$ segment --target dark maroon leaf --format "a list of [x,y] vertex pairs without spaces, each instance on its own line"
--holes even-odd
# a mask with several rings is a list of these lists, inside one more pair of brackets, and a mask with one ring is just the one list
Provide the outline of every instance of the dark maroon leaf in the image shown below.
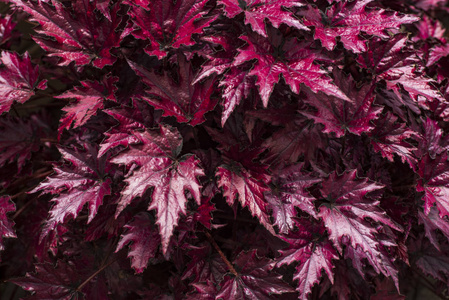
[[20,56],[16,53],[6,51],[2,51],[0,61],[0,114],[9,111],[12,104],[15,102],[23,103],[30,99],[30,97],[34,95],[35,88],[43,88],[44,81],[39,82],[39,67],[32,64],[28,53],[26,53],[22,56]]
[[398,155],[403,162],[408,162],[410,166],[415,166],[416,159],[412,153],[416,149],[405,140],[416,135],[414,132],[405,128],[405,124],[397,121],[398,118],[393,114],[387,111],[387,114],[377,119],[374,124],[375,124],[374,129],[367,134],[371,140],[371,144],[376,152],[380,152],[382,156],[393,162],[394,160],[394,154]]
[[301,111],[301,113],[311,118],[325,126],[324,132],[333,132],[338,137],[344,135],[346,131],[359,135],[365,132],[371,131],[374,127],[371,121],[376,119],[382,110],[382,107],[374,106],[373,102],[375,98],[374,89],[374,85],[365,85],[358,89],[355,83],[351,78],[346,76],[341,72],[334,72],[334,81],[339,88],[351,102],[344,99],[326,95],[321,92],[315,93],[308,92],[306,102],[311,104],[319,111],[312,113]]
[[6,163],[17,161],[18,171],[20,172],[31,156],[32,152],[38,151],[40,147],[38,128],[34,125],[33,120],[23,121],[21,119],[11,118],[0,119],[0,167],[4,167]]
[[233,262],[239,272],[237,276],[229,275],[225,277],[221,284],[221,288],[217,296],[217,299],[246,299],[251,300],[272,299],[274,294],[281,294],[293,292],[294,290],[281,279],[281,276],[272,271],[272,265],[270,260],[266,258],[259,258],[255,252],[257,251],[241,252]]
[[[255,35],[247,36],[243,34],[240,38],[248,44],[244,47],[239,49],[239,53],[233,62],[233,66],[238,66],[250,60],[256,59],[258,61],[247,75],[253,75],[257,77],[256,85],[259,85],[259,92],[264,106],[266,107],[275,84],[279,81],[281,73],[286,82],[294,93],[299,93],[301,82],[316,92],[321,91],[328,95],[332,95],[348,101],[350,100],[347,96],[340,91],[338,87],[331,83],[331,79],[327,76],[327,72],[323,70],[316,64],[314,64],[315,56],[314,52],[308,47],[308,43],[300,43],[296,39],[292,39],[282,44],[279,38],[266,39]],[[276,57],[275,51],[282,51],[283,55],[280,57]],[[278,50],[274,49],[281,48]]]
[[291,12],[283,9],[283,7],[287,8],[300,7],[304,5],[300,1],[292,0],[282,0],[278,1],[266,0],[221,0],[218,2],[224,5],[226,14],[229,18],[233,18],[243,12],[245,16],[245,24],[250,24],[253,30],[259,34],[266,37],[268,35],[265,28],[265,20],[269,20],[272,25],[277,28],[282,24],[286,24],[289,26],[299,29],[308,31],[310,29],[302,24],[301,23],[298,18],[291,14]]
[[15,204],[11,201],[9,196],[1,196],[0,199],[0,250],[4,250],[3,239],[4,238],[15,238],[16,234],[13,227],[14,226],[14,222],[10,221],[7,216],[6,214],[10,212],[16,211]]
[[205,246],[195,247],[191,247],[191,248],[188,254],[191,260],[186,269],[183,275],[182,279],[191,278],[193,283],[207,282],[208,281],[217,283],[221,281],[228,270],[225,263],[218,253],[213,253],[210,244]]
[[[253,216],[257,217],[263,226],[265,226],[269,231],[274,233],[269,217],[267,209],[267,202],[263,194],[269,190],[267,184],[270,179],[265,166],[253,164],[251,160],[255,159],[260,152],[258,150],[239,152],[237,147],[233,147],[228,154],[230,158],[224,157],[225,164],[217,168],[218,186],[222,188],[224,197],[229,205],[233,206],[237,198],[243,207],[247,207]],[[233,157],[240,157],[240,162],[232,160]],[[249,169],[245,168],[245,164],[252,167]]]
[[312,287],[319,282],[322,275],[322,269],[326,273],[331,283],[334,283],[333,272],[333,265],[332,260],[337,260],[338,258],[336,251],[325,236],[325,229],[322,224],[314,222],[304,218],[296,220],[297,231],[291,233],[282,239],[289,243],[289,247],[285,250],[280,251],[282,256],[277,259],[277,266],[281,266],[287,264],[298,263],[295,274],[293,278],[298,281],[297,289],[300,293],[300,299],[307,299],[308,294],[312,292]]
[[416,100],[419,94],[430,99],[437,98],[443,101],[442,96],[434,86],[433,82],[430,78],[419,72],[416,66],[419,60],[415,52],[407,46],[407,36],[404,34],[398,34],[386,41],[379,38],[374,38],[370,39],[368,45],[369,51],[358,57],[357,61],[361,66],[370,70],[375,75],[378,80],[381,79],[385,80],[388,88],[392,90],[400,96],[400,87],[402,87]]
[[301,170],[303,165],[302,164],[289,167],[279,171],[279,176],[272,180],[273,187],[270,192],[265,193],[265,197],[269,204],[274,220],[273,224],[277,226],[280,232],[286,234],[290,231],[294,231],[294,227],[295,223],[294,219],[297,214],[296,209],[299,209],[317,218],[314,203],[314,198],[305,190],[314,184],[319,182],[322,180],[313,177]]
[[27,273],[25,277],[12,280],[15,283],[22,287],[23,289],[34,293],[32,297],[27,299],[59,299],[70,300],[82,296],[81,291],[77,291],[76,287],[74,284],[78,278],[75,267],[74,265],[60,260],[56,268],[52,265],[48,263],[42,264],[37,264],[35,267],[35,273]]
[[158,232],[153,223],[150,219],[147,213],[143,212],[135,216],[133,221],[124,226],[127,230],[123,235],[117,246],[116,252],[123,248],[127,243],[132,242],[128,255],[131,259],[131,266],[135,269],[137,273],[142,273],[147,266],[150,258],[156,257],[155,256],[160,244],[160,237]]
[[51,176],[45,181],[39,184],[32,192],[42,191],[56,196],[51,200],[55,203],[50,212],[50,217],[45,225],[41,234],[41,240],[60,223],[64,223],[68,216],[76,217],[87,202],[89,207],[88,223],[93,219],[102,203],[105,196],[110,194],[112,181],[107,176],[112,166],[108,161],[108,157],[97,158],[97,151],[96,147],[86,143],[82,149],[75,148],[71,149],[59,148],[60,151],[65,161],[71,163],[54,168],[56,174]]
[[129,150],[122,152],[112,159],[112,163],[130,165],[137,164],[139,169],[132,171],[125,180],[128,184],[121,194],[121,198],[119,202],[116,216],[136,197],[141,197],[148,188],[153,187],[152,200],[148,210],[156,209],[157,213],[156,223],[158,224],[162,242],[162,250],[165,255],[167,251],[169,242],[174,230],[178,223],[181,213],[186,214],[187,199],[185,193],[187,189],[200,206],[200,187],[197,177],[203,175],[203,171],[198,165],[199,161],[193,155],[187,155],[178,158],[182,148],[182,138],[176,129],[162,126],[157,130],[133,133],[141,144],[131,145]]
[[[95,115],[98,109],[103,109],[105,100],[116,101],[114,94],[116,89],[114,85],[118,78],[110,77],[102,83],[89,81],[81,82],[82,87],[77,87],[58,96],[55,98],[64,99],[74,99],[77,101],[62,109],[66,114],[61,120],[61,124],[59,130],[60,133],[65,129],[69,129],[72,124],[74,128],[84,125],[91,117]],[[105,90],[107,94],[103,94]]]
[[85,0],[75,0],[70,7],[55,0],[46,1],[40,0],[36,1],[24,0],[15,0],[10,1],[31,15],[31,20],[41,25],[35,29],[38,34],[34,36],[35,41],[52,56],[60,57],[59,65],[65,66],[74,61],[76,65],[85,65],[91,62],[98,68],[102,68],[106,65],[112,65],[116,59],[110,52],[111,49],[119,46],[120,40],[120,35],[116,30],[119,24],[120,20],[116,15],[120,5],[114,5],[111,16],[113,16],[112,21],[100,17],[95,12],[96,6],[96,2]]
[[150,55],[154,55],[161,59],[165,57],[170,49],[177,49],[183,45],[190,46],[195,44],[191,37],[195,34],[199,34],[218,16],[207,16],[210,9],[205,6],[208,0],[161,1],[140,0],[139,2],[129,1],[131,9],[128,13],[132,18],[135,25],[135,29],[132,34],[138,39],[149,40],[149,45],[143,50]]
[[150,88],[143,98],[155,108],[163,110],[163,116],[175,116],[178,122],[186,122],[193,126],[197,125],[205,121],[204,115],[215,107],[216,101],[211,95],[213,91],[213,87],[214,78],[209,78],[204,82],[193,84],[194,74],[191,65],[183,55],[178,55],[178,60],[179,70],[176,82],[171,75],[167,73],[161,76],[155,72],[151,72],[132,62],[129,63],[133,70],[141,77],[143,82]]
[[[332,173],[329,178],[323,181],[322,196],[323,204],[319,207],[320,211],[318,215],[322,219],[329,234],[329,238],[337,250],[341,253],[343,247],[346,243],[356,250],[358,246],[367,256],[371,264],[387,276],[392,273],[380,264],[382,255],[380,242],[376,235],[379,233],[375,226],[365,218],[368,218],[384,226],[388,226],[396,230],[401,230],[385,213],[378,205],[379,201],[370,199],[366,194],[383,188],[375,183],[370,183],[365,179],[358,179],[355,170],[339,175]],[[398,278],[393,278],[396,282]]]
[[306,11],[302,11],[301,14],[304,18],[304,24],[315,28],[314,38],[321,41],[322,45],[329,50],[333,50],[336,44],[338,38],[343,44],[345,48],[354,52],[359,53],[367,51],[366,44],[366,39],[360,36],[362,32],[367,34],[385,38],[389,38],[387,29],[393,29],[393,32],[398,32],[400,28],[403,24],[412,23],[419,20],[418,16],[406,15],[400,15],[395,12],[382,9],[365,8],[373,0],[358,0],[349,2],[338,2],[328,8],[323,12],[317,8],[309,7]]
[[443,153],[436,155],[434,159],[428,154],[421,158],[418,163],[418,174],[420,178],[417,183],[416,188],[417,192],[424,192],[423,198],[424,202],[424,210],[425,214],[429,214],[432,207],[436,205],[440,217],[449,216],[449,165],[447,152],[443,152]]

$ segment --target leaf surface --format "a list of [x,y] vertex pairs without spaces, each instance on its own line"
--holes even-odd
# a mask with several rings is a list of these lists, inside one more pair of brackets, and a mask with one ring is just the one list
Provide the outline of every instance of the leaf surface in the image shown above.
[[2,51],[0,61],[1,66],[0,69],[0,114],[9,111],[12,104],[15,102],[23,103],[30,99],[30,97],[34,95],[34,91],[37,86],[39,88],[44,82],[39,82],[39,67],[32,64],[28,53],[21,57],[16,53],[6,51]]
[[128,13],[132,18],[135,25],[135,29],[132,34],[138,39],[149,40],[149,45],[144,49],[147,54],[157,56],[158,60],[164,58],[170,49],[177,49],[183,45],[190,46],[196,44],[192,39],[194,34],[202,33],[203,29],[209,25],[218,16],[207,16],[209,10],[205,5],[210,0],[193,0],[171,1],[156,1],[144,0],[137,4],[133,1],[127,1],[131,5],[131,9]]
[[233,18],[243,12],[245,16],[245,24],[251,25],[252,29],[259,34],[266,37],[268,36],[265,27],[265,20],[269,20],[272,25],[276,28],[283,24],[302,30],[310,31],[310,29],[302,24],[297,17],[296,17],[289,11],[284,10],[283,7],[286,8],[300,7],[304,5],[300,2],[295,0],[281,0],[277,1],[269,0],[221,0],[218,2],[224,5],[226,14],[229,18]]
[[131,257],[131,266],[135,269],[137,273],[142,273],[144,269],[148,266],[149,259],[155,257],[155,256],[160,244],[160,237],[158,232],[151,221],[147,213],[138,213],[131,222],[124,226],[127,230],[121,237],[121,239],[117,245],[116,252],[123,248],[127,244],[131,242],[130,249],[128,253],[128,257]]
[[214,77],[209,78],[204,82],[193,84],[194,78],[194,73],[190,64],[183,55],[178,55],[179,70],[176,82],[171,74],[165,73],[161,76],[156,73],[148,70],[132,62],[129,63],[133,70],[141,77],[143,82],[150,88],[146,93],[143,98],[145,100],[155,108],[163,110],[163,116],[172,116],[176,117],[177,121],[183,123],[188,123],[193,126],[197,125],[205,121],[204,115],[215,107],[216,103],[216,99],[210,97],[214,89]]
[[304,24],[308,26],[314,26],[315,29],[314,38],[321,41],[322,45],[329,50],[332,51],[336,45],[338,39],[342,42],[345,48],[355,53],[359,53],[367,51],[366,40],[359,34],[363,33],[384,38],[388,38],[387,29],[396,29],[392,32],[398,31],[402,25],[419,21],[418,17],[410,15],[401,15],[396,12],[388,11],[381,9],[365,8],[373,0],[358,0],[360,1],[343,2],[339,2],[329,7],[323,12],[317,8],[310,7],[305,11],[299,13],[304,16]]
[[272,267],[269,259],[257,257],[255,249],[246,253],[242,251],[234,261],[233,260],[234,265],[238,266],[239,272],[238,276],[233,276],[229,275],[225,277],[221,284],[221,289],[216,297],[219,299],[232,299],[253,300],[272,299],[272,294],[281,294],[293,292],[293,289],[282,280],[280,275],[272,271]]
[[167,252],[169,242],[174,230],[178,223],[181,213],[185,215],[186,211],[187,198],[185,193],[187,189],[191,194],[194,200],[200,205],[201,198],[200,187],[197,177],[205,174],[198,165],[200,161],[190,154],[178,158],[182,147],[182,139],[178,131],[172,128],[162,126],[157,130],[133,133],[140,140],[140,144],[130,146],[128,150],[122,152],[111,160],[113,163],[129,165],[136,164],[139,168],[128,175],[125,180],[128,184],[121,193],[121,198],[118,204],[116,216],[136,197],[141,197],[146,190],[153,186],[152,198],[149,210],[156,209],[156,222],[159,226],[159,230],[161,237],[163,254]]
[[61,58],[58,64],[62,66],[66,66],[74,61],[76,65],[82,66],[92,62],[95,67],[102,68],[106,65],[111,65],[117,60],[110,52],[111,49],[119,46],[120,40],[120,34],[115,30],[118,28],[120,19],[116,17],[119,5],[114,5],[111,14],[113,17],[111,21],[104,17],[100,17],[96,12],[97,7],[95,2],[87,0],[77,0],[73,1],[71,6],[66,6],[59,1],[55,0],[46,1],[40,0],[36,1],[16,0],[10,1],[31,15],[31,20],[37,22],[40,26],[35,29],[38,34],[34,36],[35,41],[52,56],[56,56]]
[[88,223],[94,218],[97,213],[99,206],[102,205],[104,197],[110,194],[112,180],[106,177],[108,173],[111,169],[111,165],[106,157],[97,158],[97,150],[95,146],[85,143],[83,149],[74,148],[68,149],[60,147],[59,149],[65,161],[71,163],[54,168],[55,174],[47,178],[47,180],[39,184],[32,192],[42,191],[49,194],[57,195],[51,200],[55,203],[50,211],[50,217],[47,221],[42,231],[40,241],[51,231],[55,229],[58,224],[65,222],[66,217],[71,216],[75,219],[83,207],[87,202],[89,208]]

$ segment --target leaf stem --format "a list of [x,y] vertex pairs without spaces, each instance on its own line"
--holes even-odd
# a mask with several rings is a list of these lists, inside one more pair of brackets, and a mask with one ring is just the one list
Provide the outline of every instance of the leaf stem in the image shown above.
[[226,257],[217,244],[211,235],[208,231],[205,231],[205,234],[208,239],[213,246],[219,254],[222,259],[228,267],[232,274],[237,277],[238,276],[238,272],[236,271],[234,267],[231,263]]

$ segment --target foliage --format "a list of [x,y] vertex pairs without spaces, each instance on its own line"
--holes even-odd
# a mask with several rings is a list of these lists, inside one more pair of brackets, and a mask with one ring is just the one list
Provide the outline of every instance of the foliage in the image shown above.
[[441,298],[448,298],[449,262],[449,48],[444,27],[449,17],[444,1],[326,0],[8,0],[0,5],[0,247],[2,278],[0,293],[19,288],[30,299],[403,299],[416,285],[424,285]]

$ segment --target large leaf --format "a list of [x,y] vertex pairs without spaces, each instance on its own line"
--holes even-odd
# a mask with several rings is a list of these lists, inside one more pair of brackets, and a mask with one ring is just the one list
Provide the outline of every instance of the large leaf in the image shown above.
[[91,117],[95,115],[98,109],[103,109],[105,100],[116,101],[114,94],[116,89],[114,85],[118,78],[110,77],[103,82],[81,81],[81,87],[75,87],[71,90],[65,92],[55,98],[63,99],[70,98],[74,99],[77,101],[62,109],[67,113],[61,120],[59,131],[60,133],[64,129],[69,129],[72,124],[74,128],[84,125]]
[[154,228],[154,224],[150,219],[147,213],[143,212],[136,215],[133,221],[124,226],[127,230],[123,235],[117,246],[116,252],[123,248],[127,243],[132,242],[128,256],[131,257],[131,266],[135,269],[137,273],[142,273],[147,266],[150,258],[155,257],[160,244],[160,237],[156,228]]
[[261,153],[257,150],[239,152],[235,146],[227,153],[228,157],[224,157],[224,164],[217,168],[216,175],[219,177],[217,185],[223,189],[223,194],[226,198],[227,203],[231,206],[233,206],[237,198],[243,207],[247,207],[253,216],[256,216],[259,220],[270,232],[274,233],[269,217],[267,209],[267,202],[263,194],[269,190],[267,185],[270,177],[267,173],[265,166],[257,165],[251,161]]
[[348,131],[354,134],[361,135],[362,133],[371,131],[374,127],[371,121],[377,118],[379,113],[382,111],[382,107],[374,106],[373,102],[375,98],[374,89],[374,85],[365,85],[358,89],[354,80],[350,77],[345,76],[342,72],[334,72],[334,81],[343,93],[352,101],[350,102],[340,98],[326,95],[320,92],[316,94],[308,91],[306,102],[310,103],[317,109],[317,113],[301,112],[305,115],[324,125],[325,127],[324,132],[334,132],[337,137],[344,135]]
[[186,155],[182,157],[178,157],[182,148],[182,139],[177,129],[162,126],[158,130],[139,132],[133,132],[141,143],[136,145],[130,145],[129,149],[122,152],[111,160],[114,164],[136,165],[140,168],[131,172],[125,180],[128,184],[121,194],[121,198],[118,204],[116,216],[136,197],[141,197],[148,188],[154,187],[151,204],[148,209],[156,209],[156,222],[159,226],[159,230],[161,237],[163,254],[167,252],[169,242],[174,230],[178,223],[181,213],[186,214],[187,197],[184,191],[188,190],[199,206],[201,199],[200,187],[197,177],[205,174],[198,165],[199,161],[193,155]]
[[283,9],[283,7],[287,8],[300,7],[304,5],[300,2],[295,0],[281,0],[277,1],[269,0],[221,0],[218,2],[224,5],[226,14],[229,18],[233,18],[243,12],[245,16],[245,24],[250,24],[254,31],[263,36],[267,37],[267,33],[265,27],[265,19],[269,20],[272,25],[277,28],[282,24],[286,24],[289,26],[308,31],[310,29],[302,24],[297,17],[293,16],[290,12]]
[[396,29],[392,32],[397,32],[403,24],[419,21],[418,16],[404,15],[400,15],[396,12],[388,11],[381,9],[366,8],[367,5],[374,0],[357,0],[359,1],[338,2],[327,8],[324,12],[309,5],[308,9],[300,13],[304,18],[304,24],[315,28],[314,38],[321,41],[322,45],[329,50],[333,50],[336,44],[338,39],[342,42],[345,48],[354,52],[359,53],[367,51],[366,43],[366,39],[361,37],[362,32],[367,34],[385,38],[389,37],[387,29]]
[[146,93],[143,98],[155,108],[163,110],[163,116],[175,116],[178,122],[186,122],[193,126],[201,123],[205,121],[204,115],[215,107],[216,103],[216,99],[211,98],[211,95],[214,90],[213,77],[209,78],[204,82],[193,84],[194,77],[194,73],[190,64],[183,55],[178,55],[178,59],[179,69],[177,79],[174,80],[173,75],[165,72],[162,76],[151,70],[151,72],[135,63],[129,62],[133,70],[141,77],[143,82],[150,88]]
[[415,135],[413,131],[406,129],[404,123],[397,122],[397,117],[389,111],[383,116],[382,116],[375,121],[373,130],[368,133],[374,150],[381,153],[382,156],[393,162],[395,154],[399,156],[403,162],[408,162],[410,166],[414,166],[416,160],[412,152],[416,149],[405,140]]
[[60,223],[64,223],[66,217],[70,216],[77,217],[83,206],[87,203],[89,207],[88,223],[94,218],[100,205],[102,205],[104,197],[110,193],[112,180],[106,177],[111,168],[106,156],[97,159],[97,148],[85,142],[84,149],[73,148],[75,149],[58,148],[65,161],[70,163],[54,168],[56,173],[40,184],[32,192],[41,191],[56,195],[52,200],[55,204],[50,211],[50,217],[42,231],[41,240]]
[[132,34],[137,38],[145,40],[149,40],[149,45],[143,50],[150,55],[155,55],[160,59],[166,56],[170,49],[176,49],[184,45],[190,46],[196,44],[192,39],[192,35],[201,33],[216,17],[206,17],[210,9],[204,6],[210,0],[199,0],[157,1],[143,0],[138,3],[134,1],[126,1],[132,6],[128,13],[133,19],[135,29]]
[[419,94],[430,99],[436,98],[445,101],[441,94],[434,86],[432,79],[421,73],[416,67],[420,62],[415,52],[406,44],[408,39],[406,34],[398,34],[386,41],[376,37],[369,40],[368,49],[369,50],[358,56],[357,61],[361,66],[370,70],[377,80],[385,80],[388,88],[394,91],[401,99],[401,86],[416,100]]
[[[375,269],[380,270],[384,275],[388,276],[395,273],[388,269],[389,265],[382,264],[382,260],[384,256],[381,250],[382,246],[380,240],[377,236],[379,233],[377,227],[373,225],[372,221],[397,230],[401,230],[385,213],[379,206],[379,201],[370,199],[366,194],[377,191],[383,187],[367,181],[367,179],[358,179],[356,176],[356,170],[351,171],[340,175],[333,173],[323,182],[321,191],[324,203],[319,207],[320,211],[318,215],[322,219],[329,234],[329,237],[336,249],[342,253],[344,245],[349,245],[355,249],[360,246],[362,256],[366,256]],[[370,218],[369,222],[366,218]],[[397,278],[393,278],[397,282]]]
[[45,82],[38,83],[39,72],[39,68],[31,63],[31,60],[27,52],[22,58],[16,53],[2,51],[0,61],[1,65],[0,72],[0,114],[9,110],[12,104],[16,101],[20,103],[26,102],[34,93],[35,88],[44,87],[40,86]]
[[58,64],[64,67],[74,61],[76,65],[85,65],[91,62],[98,68],[102,68],[106,65],[112,65],[116,59],[110,52],[111,49],[119,46],[120,40],[120,35],[116,30],[121,20],[117,17],[117,13],[120,6],[117,4],[112,6],[111,12],[112,19],[110,20],[96,13],[96,1],[82,0],[74,0],[70,7],[57,0],[46,1],[42,0],[33,1],[27,0],[12,0],[11,2],[31,15],[31,20],[36,22],[40,25],[35,29],[38,35],[34,35],[34,39],[43,49],[47,51],[49,56],[56,56],[61,58]]
[[257,257],[255,250],[246,253],[242,251],[233,262],[239,270],[237,276],[229,275],[225,277],[221,284],[221,288],[216,299],[230,299],[257,300],[272,299],[272,294],[281,294],[293,292],[294,290],[281,279],[281,275],[276,274],[272,269],[273,268],[270,259]]
[[299,93],[301,83],[306,85],[314,92],[321,91],[328,95],[333,95],[349,101],[346,95],[341,92],[338,87],[333,84],[326,71],[322,70],[317,64],[314,64],[315,59],[315,55],[307,43],[301,43],[294,39],[287,41],[283,41],[278,37],[271,37],[267,39],[254,34],[249,36],[243,35],[240,38],[248,44],[242,48],[238,49],[239,53],[235,58],[233,65],[238,66],[250,60],[256,59],[258,61],[254,65],[248,75],[258,76],[256,83],[259,87],[259,92],[265,107],[268,105],[269,98],[273,90],[274,86],[279,80],[281,74],[294,93]]
[[295,221],[297,227],[297,231],[291,233],[287,236],[283,237],[283,240],[289,243],[288,249],[280,251],[282,256],[278,258],[276,265],[281,266],[287,264],[291,264],[299,262],[296,269],[293,279],[298,280],[298,284],[297,289],[300,293],[301,299],[307,299],[308,294],[312,293],[312,287],[319,282],[322,275],[322,270],[325,271],[331,283],[334,283],[333,272],[333,264],[332,260],[338,260],[337,254],[330,242],[325,236],[325,229],[323,225],[310,220],[302,218]]
[[314,184],[321,181],[319,178],[315,178],[301,170],[302,164],[285,168],[279,171],[279,175],[272,180],[273,187],[270,192],[266,192],[265,196],[274,217],[274,225],[277,225],[280,232],[286,234],[290,231],[293,231],[295,223],[294,219],[297,215],[296,208],[306,212],[316,218],[317,216],[315,209],[314,202],[315,199],[306,191],[306,188],[310,187]]

